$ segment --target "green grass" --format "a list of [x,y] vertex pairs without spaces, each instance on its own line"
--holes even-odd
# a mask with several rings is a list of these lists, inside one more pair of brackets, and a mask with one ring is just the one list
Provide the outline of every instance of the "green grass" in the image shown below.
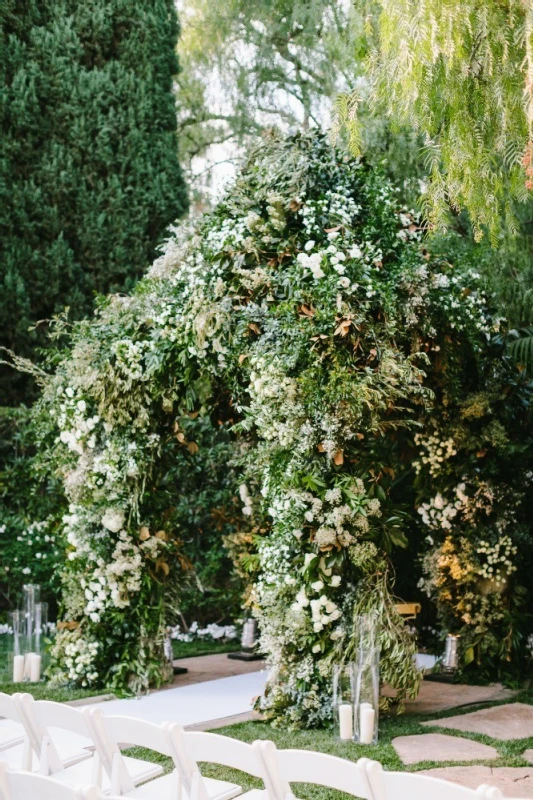
[[[495,767],[529,767],[529,763],[522,758],[523,751],[533,747],[533,736],[521,740],[509,741],[494,740],[487,736],[421,725],[424,721],[463,715],[479,708],[503,704],[508,700],[501,703],[488,703],[427,715],[381,716],[379,742],[377,746],[363,746],[351,742],[345,743],[337,741],[329,730],[307,731],[291,731],[275,728],[268,722],[245,722],[219,729],[214,732],[249,742],[259,739],[272,739],[279,748],[297,748],[321,751],[354,761],[363,756],[379,761],[387,770],[416,771],[447,766],[458,766],[462,764],[484,764]],[[392,745],[392,740],[398,736],[426,733],[431,732],[461,737],[493,746],[499,752],[499,758],[487,761],[443,762],[423,762],[407,767],[402,763]],[[202,765],[202,772],[205,776],[235,782],[242,786],[243,791],[261,787],[261,783],[245,773],[210,764]],[[296,796],[304,800],[348,800],[348,796],[325,788],[303,784],[296,787]],[[161,763],[168,770],[170,766],[169,760],[150,752],[136,748],[128,752],[134,755]],[[533,691],[524,691],[515,697],[512,702],[521,702],[533,705]]]
[[190,642],[183,642],[173,639],[172,643],[174,658],[178,659],[206,655],[222,653],[235,652],[240,650],[240,646],[238,641],[230,642],[222,642],[197,640]]
[[38,683],[32,683],[26,682],[22,683],[0,682],[0,692],[11,695],[17,692],[27,692],[33,695],[36,700],[49,700],[57,702],[64,702],[82,699],[101,694],[103,692],[92,690],[73,689],[68,687],[63,687],[50,689],[46,682]]

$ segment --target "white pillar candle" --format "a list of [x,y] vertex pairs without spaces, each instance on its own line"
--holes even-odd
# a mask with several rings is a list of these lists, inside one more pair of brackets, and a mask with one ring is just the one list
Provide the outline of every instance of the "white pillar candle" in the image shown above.
[[30,653],[25,653],[24,658],[24,680],[28,681],[30,680],[31,666],[31,660],[34,653],[28,652]]
[[339,723],[339,735],[341,740],[349,740],[353,738],[353,704],[345,703],[340,705],[338,709]]
[[373,742],[374,734],[375,712],[370,703],[362,703],[360,707],[359,734],[359,741],[363,744],[370,744]]
[[13,682],[18,683],[22,682],[24,678],[24,655],[15,655],[13,661]]
[[36,683],[40,681],[41,673],[41,656],[32,652],[30,660],[30,680],[32,683]]

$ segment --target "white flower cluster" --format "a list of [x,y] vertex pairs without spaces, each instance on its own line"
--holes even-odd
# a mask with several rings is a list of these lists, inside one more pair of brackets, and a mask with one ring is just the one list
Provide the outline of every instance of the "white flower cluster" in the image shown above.
[[430,474],[434,476],[438,475],[442,470],[443,463],[457,454],[455,443],[451,437],[443,441],[437,433],[428,436],[418,433],[414,437],[416,445],[420,448],[421,452],[420,459],[412,462],[418,474],[422,471],[424,465],[429,467]]
[[211,623],[202,629],[197,622],[193,622],[187,631],[183,631],[179,625],[169,628],[169,634],[171,639],[184,642],[191,642],[196,640],[213,641],[232,641],[238,639],[238,632],[235,625],[220,625],[216,623]]
[[496,543],[492,545],[487,540],[480,540],[476,550],[477,554],[483,558],[484,562],[478,570],[478,574],[486,579],[494,580],[496,584],[503,585],[511,574],[516,571],[517,567],[513,563],[511,558],[517,554],[517,548],[513,543],[509,536],[504,535],[500,537]]
[[87,415],[87,408],[86,401],[70,386],[65,387],[59,386],[56,393],[60,399],[59,406],[59,412],[56,417],[58,427],[60,431],[59,440],[71,450],[79,455],[83,455],[86,447],[92,450],[96,445],[97,427],[101,418],[97,415]]
[[267,441],[278,440],[281,446],[286,447],[295,441],[300,427],[297,423],[303,414],[302,408],[296,401],[297,393],[296,382],[286,374],[286,370],[279,359],[268,360],[262,356],[251,358],[252,370],[250,374],[249,392],[250,400],[249,416],[253,419],[260,435]]

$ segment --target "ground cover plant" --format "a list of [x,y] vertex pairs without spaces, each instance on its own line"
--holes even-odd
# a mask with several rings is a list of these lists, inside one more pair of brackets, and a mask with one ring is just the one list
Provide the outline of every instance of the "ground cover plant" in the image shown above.
[[[323,136],[307,134],[268,138],[253,150],[241,174],[214,211],[193,226],[174,230],[164,252],[131,296],[112,296],[102,301],[96,318],[73,327],[69,349],[45,383],[38,410],[45,461],[62,477],[69,507],[62,526],[69,550],[63,575],[62,629],[53,648],[55,681],[139,691],[169,678],[162,652],[164,632],[194,571],[186,541],[188,475],[213,459],[213,441],[229,443],[212,474],[214,488],[222,481],[227,492],[224,537],[239,574],[246,579],[246,602],[259,621],[270,673],[265,700],[265,713],[293,727],[320,726],[330,719],[330,666],[350,653],[350,630],[354,614],[376,612],[380,626],[382,678],[397,690],[397,701],[416,695],[420,678],[412,657],[417,646],[395,611],[393,567],[403,546],[426,551],[424,589],[437,604],[442,623],[463,634],[462,668],[478,662],[489,675],[528,664],[526,581],[531,539],[526,500],[533,475],[530,463],[530,383],[504,354],[505,324],[491,313],[479,274],[467,263],[431,257],[416,214],[403,206],[397,191],[378,170],[333,148]],[[412,561],[405,569],[418,576]]]

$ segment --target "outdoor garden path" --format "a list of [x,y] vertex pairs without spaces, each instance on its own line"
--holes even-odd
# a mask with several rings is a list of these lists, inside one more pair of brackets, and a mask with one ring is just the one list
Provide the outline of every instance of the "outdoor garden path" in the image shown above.
[[226,653],[176,659],[173,666],[186,668],[188,672],[174,677],[173,686],[186,686],[212,680],[261,671],[266,667],[264,661],[252,661],[248,662],[229,659]]
[[[424,770],[424,774],[436,776],[472,788],[484,783],[499,787],[505,797],[522,798],[533,798],[533,766],[523,766],[533,762],[531,743],[533,736],[533,706],[525,703],[515,702],[476,710],[439,719],[428,719],[420,724],[433,730],[425,734],[395,737],[391,743],[405,765],[441,762],[447,765]],[[517,766],[494,766],[486,763],[497,759],[506,753],[506,743],[515,743]],[[454,686],[464,704],[463,691],[469,688],[484,688]],[[463,763],[457,766],[449,765],[454,761]],[[440,728],[451,733],[434,732]]]

